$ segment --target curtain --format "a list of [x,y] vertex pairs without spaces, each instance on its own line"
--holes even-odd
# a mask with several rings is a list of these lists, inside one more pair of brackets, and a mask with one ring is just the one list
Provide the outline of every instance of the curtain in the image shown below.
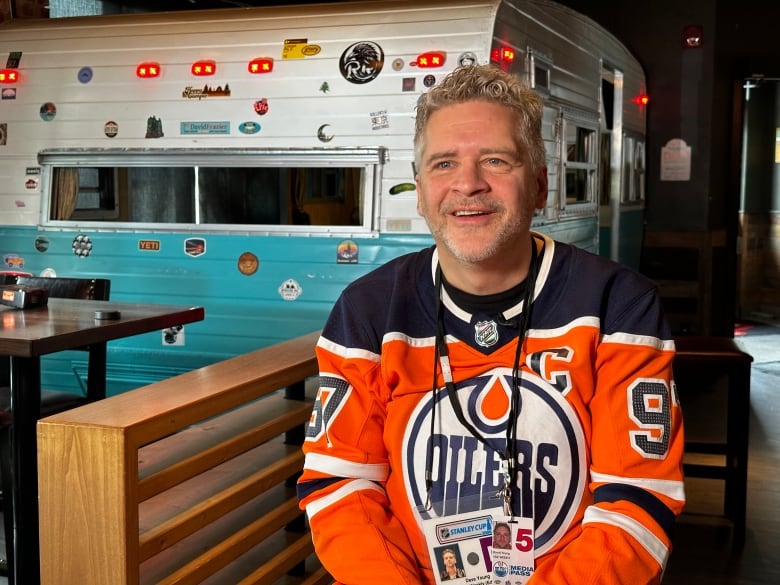
[[55,169],[51,214],[51,219],[56,220],[66,220],[70,219],[76,207],[77,200],[79,189],[79,177],[78,168],[68,168],[60,167]]

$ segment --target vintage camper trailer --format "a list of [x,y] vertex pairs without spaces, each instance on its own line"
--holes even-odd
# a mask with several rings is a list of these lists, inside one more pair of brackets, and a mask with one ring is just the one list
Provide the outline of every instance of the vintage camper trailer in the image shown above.
[[[349,282],[395,256],[432,244],[425,225],[417,213],[411,150],[415,107],[418,97],[450,71],[463,64],[492,62],[527,80],[545,100],[544,126],[551,189],[547,208],[535,218],[536,229],[632,265],[638,263],[644,193],[645,81],[641,66],[614,37],[586,17],[548,0],[421,0],[417,2],[385,1],[124,15],[13,22],[0,27],[0,51],[7,56],[0,74],[0,251],[4,269],[47,275],[110,277],[113,300],[204,305],[207,320],[184,328],[127,339],[109,346],[109,392],[115,392],[319,328],[340,291]],[[69,377],[75,386],[87,371],[82,356],[50,361],[44,383],[56,387]]]

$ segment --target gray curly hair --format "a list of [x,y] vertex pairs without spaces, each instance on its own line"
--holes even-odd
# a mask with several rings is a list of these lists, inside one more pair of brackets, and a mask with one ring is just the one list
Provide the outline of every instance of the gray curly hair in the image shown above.
[[493,65],[485,64],[457,68],[429,91],[421,96],[416,108],[414,147],[416,169],[421,169],[421,160],[424,147],[424,129],[431,115],[436,111],[447,106],[472,101],[483,101],[505,105],[515,112],[517,118],[516,139],[519,146],[528,152],[534,172],[546,165],[546,157],[544,143],[541,132],[543,105],[541,98],[531,89],[513,75]]

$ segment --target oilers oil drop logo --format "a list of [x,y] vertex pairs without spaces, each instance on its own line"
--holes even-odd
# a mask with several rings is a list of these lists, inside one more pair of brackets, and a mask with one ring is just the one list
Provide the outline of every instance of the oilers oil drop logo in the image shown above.
[[[501,457],[505,452],[507,419],[510,403],[512,373],[510,368],[498,368],[457,384],[457,396],[466,419],[488,442],[488,448],[468,431],[456,417],[446,390],[440,389],[435,398],[434,436],[429,433],[434,399],[427,392],[412,413],[403,441],[405,473],[409,479],[407,490],[413,506],[422,511],[426,500],[425,473],[428,466],[433,476],[432,510],[421,513],[423,519],[493,508],[500,504],[495,496],[502,486]],[[587,477],[584,434],[575,412],[558,390],[534,373],[524,370],[521,383],[522,404],[517,423],[518,474],[512,497],[514,513],[521,517],[534,518],[537,554],[543,553],[555,544],[570,524],[579,506]],[[432,463],[427,462],[432,442]]]

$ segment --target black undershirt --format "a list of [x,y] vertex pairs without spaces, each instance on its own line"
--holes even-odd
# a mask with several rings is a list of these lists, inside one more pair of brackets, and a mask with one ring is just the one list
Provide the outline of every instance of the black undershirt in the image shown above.
[[524,298],[526,286],[526,280],[505,291],[499,293],[484,295],[476,295],[460,290],[449,283],[442,272],[442,283],[449,296],[458,306],[472,314],[483,314],[501,316],[503,312],[516,305],[520,299]]

